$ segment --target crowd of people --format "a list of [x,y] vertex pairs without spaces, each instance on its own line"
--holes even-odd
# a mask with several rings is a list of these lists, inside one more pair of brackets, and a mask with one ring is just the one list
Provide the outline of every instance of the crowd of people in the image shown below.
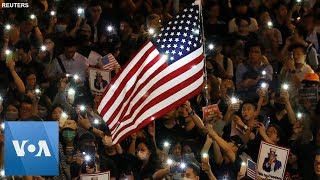
[[[88,76],[88,68],[102,68],[101,61],[94,64],[88,61],[89,53],[94,51],[103,56],[111,53],[121,66],[125,65],[133,54],[147,41],[152,39],[178,12],[191,4],[191,0],[57,0],[29,0],[29,8],[4,8],[0,10],[0,35],[1,39],[0,74],[0,121],[59,121],[59,175],[54,177],[19,177],[26,179],[79,179],[82,174],[110,171],[112,179],[198,179],[223,180],[250,179],[246,174],[246,169],[240,167],[249,159],[257,163],[261,141],[290,149],[284,179],[320,179],[320,103],[318,103],[320,35],[320,0],[204,0],[202,5],[206,71],[207,75],[200,94],[167,113],[142,129],[134,133],[119,144],[113,145],[109,129],[97,112],[97,104],[101,96],[90,91]],[[212,117],[203,121],[203,111],[207,105],[218,105]],[[1,165],[3,169],[3,152],[4,142],[2,133],[1,138]],[[112,74],[112,78],[119,72],[116,66]],[[312,97],[309,90],[316,90]],[[70,97],[70,87],[74,96]],[[268,163],[265,168],[270,170]],[[10,179],[14,177],[0,177]]]

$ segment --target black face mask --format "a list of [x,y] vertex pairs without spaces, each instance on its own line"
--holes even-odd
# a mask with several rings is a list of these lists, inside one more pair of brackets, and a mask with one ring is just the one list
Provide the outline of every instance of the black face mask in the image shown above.
[[275,110],[279,112],[285,109],[286,105],[281,103],[275,102],[274,104],[274,108],[277,109]]

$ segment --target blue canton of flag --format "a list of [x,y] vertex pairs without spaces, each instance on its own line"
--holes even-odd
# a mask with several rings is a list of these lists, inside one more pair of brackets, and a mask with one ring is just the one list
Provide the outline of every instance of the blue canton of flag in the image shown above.
[[101,58],[101,61],[103,65],[110,63],[109,62],[109,58],[106,56],[105,56]]
[[167,61],[169,65],[184,57],[197,49],[202,46],[201,32],[199,13],[199,6],[194,5],[190,7],[185,9],[183,13],[178,15],[169,22],[167,27],[161,29],[161,31],[152,42],[158,51],[162,54],[168,54],[168,59]]

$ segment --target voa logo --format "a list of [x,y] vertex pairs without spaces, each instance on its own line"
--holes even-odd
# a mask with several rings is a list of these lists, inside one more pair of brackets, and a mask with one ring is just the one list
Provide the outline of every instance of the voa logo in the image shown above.
[[23,140],[20,142],[17,140],[12,140],[13,145],[15,150],[18,157],[24,157],[26,153],[25,152],[26,149],[29,153],[38,153],[34,156],[37,157],[43,156],[41,155],[43,154],[47,157],[51,157],[51,154],[46,141],[44,140],[40,140],[39,139],[38,144],[34,145],[35,144],[27,144],[29,140]]

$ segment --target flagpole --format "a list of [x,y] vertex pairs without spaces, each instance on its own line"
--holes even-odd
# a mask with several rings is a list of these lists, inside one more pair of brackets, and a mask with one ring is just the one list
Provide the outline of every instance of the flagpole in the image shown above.
[[204,56],[204,75],[205,85],[205,89],[206,109],[206,121],[208,118],[208,108],[209,104],[208,89],[208,76],[207,72],[206,57],[206,51],[204,31],[204,23],[203,18],[202,3],[201,5],[202,0],[196,0],[195,3],[198,4],[199,8],[199,12],[201,24],[202,32],[202,41]]

